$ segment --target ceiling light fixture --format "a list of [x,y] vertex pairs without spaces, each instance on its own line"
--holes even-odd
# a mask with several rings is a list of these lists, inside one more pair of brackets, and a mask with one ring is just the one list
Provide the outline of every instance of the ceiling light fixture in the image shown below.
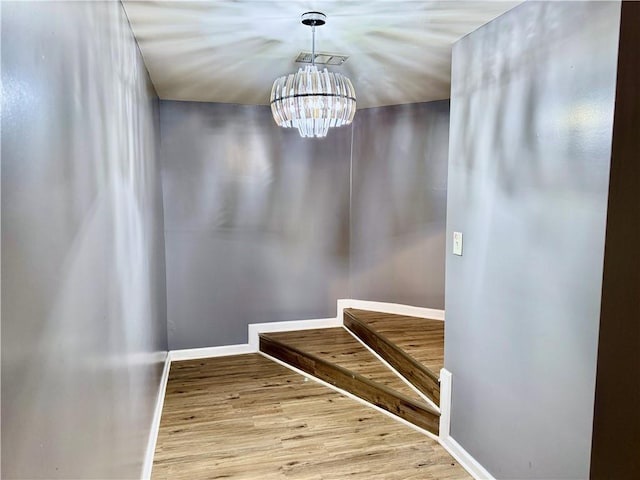
[[270,102],[274,119],[279,126],[286,128],[297,128],[302,137],[326,137],[329,128],[351,124],[356,111],[356,98],[355,91],[351,82],[348,78],[338,73],[329,72],[326,68],[321,73],[315,65],[315,27],[326,24],[326,16],[320,12],[306,12],[301,17],[301,23],[312,28],[312,48],[311,65],[299,69],[297,73],[286,75],[276,79],[272,88]]

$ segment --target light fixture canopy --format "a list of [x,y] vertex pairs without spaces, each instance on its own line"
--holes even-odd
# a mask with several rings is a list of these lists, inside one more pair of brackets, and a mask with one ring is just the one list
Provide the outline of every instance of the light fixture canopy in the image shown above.
[[283,76],[275,80],[272,88],[270,100],[273,117],[277,124],[284,128],[297,128],[302,137],[326,137],[329,128],[337,127],[350,124],[353,120],[356,110],[356,98],[355,91],[351,82],[347,77],[338,73],[330,72],[326,69],[319,71],[315,64],[315,27],[326,24],[326,16],[320,12],[306,12],[301,17],[301,22],[312,28],[312,64],[299,69],[297,73]]

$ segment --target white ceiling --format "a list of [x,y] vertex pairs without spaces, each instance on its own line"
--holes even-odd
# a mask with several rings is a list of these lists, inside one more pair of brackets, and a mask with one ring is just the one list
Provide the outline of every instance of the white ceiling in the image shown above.
[[124,1],[124,6],[158,95],[163,99],[250,104],[268,104],[271,87],[276,77],[296,71],[300,64],[293,63],[299,52],[311,50],[311,29],[300,23],[300,14],[317,9],[327,15],[327,24],[317,29],[316,51],[350,56],[342,66],[328,68],[346,74],[354,83],[359,108],[386,105],[428,101],[449,98],[450,82],[451,48],[455,41],[510,9],[522,1],[328,0],[221,0],[199,1]]

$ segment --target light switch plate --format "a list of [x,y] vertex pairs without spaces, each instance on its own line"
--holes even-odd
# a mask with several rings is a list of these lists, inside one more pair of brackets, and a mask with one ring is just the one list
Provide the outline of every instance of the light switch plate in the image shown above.
[[462,256],[463,242],[463,236],[461,232],[453,232],[453,254],[455,255]]

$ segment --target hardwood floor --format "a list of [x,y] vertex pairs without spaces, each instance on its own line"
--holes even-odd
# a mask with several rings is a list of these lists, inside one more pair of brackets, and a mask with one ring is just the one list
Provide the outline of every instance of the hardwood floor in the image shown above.
[[301,376],[257,354],[178,362],[172,364],[165,398],[152,475],[154,479],[325,479],[467,479],[471,478],[437,442],[379,413],[312,381],[307,381]]
[[343,328],[329,328],[324,329],[269,333],[269,337],[297,348],[327,360],[376,382],[388,387],[415,400],[422,401],[421,397],[395,374],[390,370]]
[[352,309],[358,319],[366,323],[372,328],[383,335],[418,361],[438,375],[444,364],[444,321],[436,320]]
[[344,309],[344,326],[374,351],[406,379],[408,380],[438,406],[440,402],[440,393],[439,374],[432,371],[409,354],[365,321],[358,319],[358,310]]
[[[274,339],[265,334],[260,334],[260,351],[289,365],[293,366],[306,373],[354,395],[436,435],[439,433],[440,414],[424,401],[410,398],[384,385],[366,378],[360,374],[344,368],[339,365],[287,344]],[[373,361],[377,361],[374,357]]]

